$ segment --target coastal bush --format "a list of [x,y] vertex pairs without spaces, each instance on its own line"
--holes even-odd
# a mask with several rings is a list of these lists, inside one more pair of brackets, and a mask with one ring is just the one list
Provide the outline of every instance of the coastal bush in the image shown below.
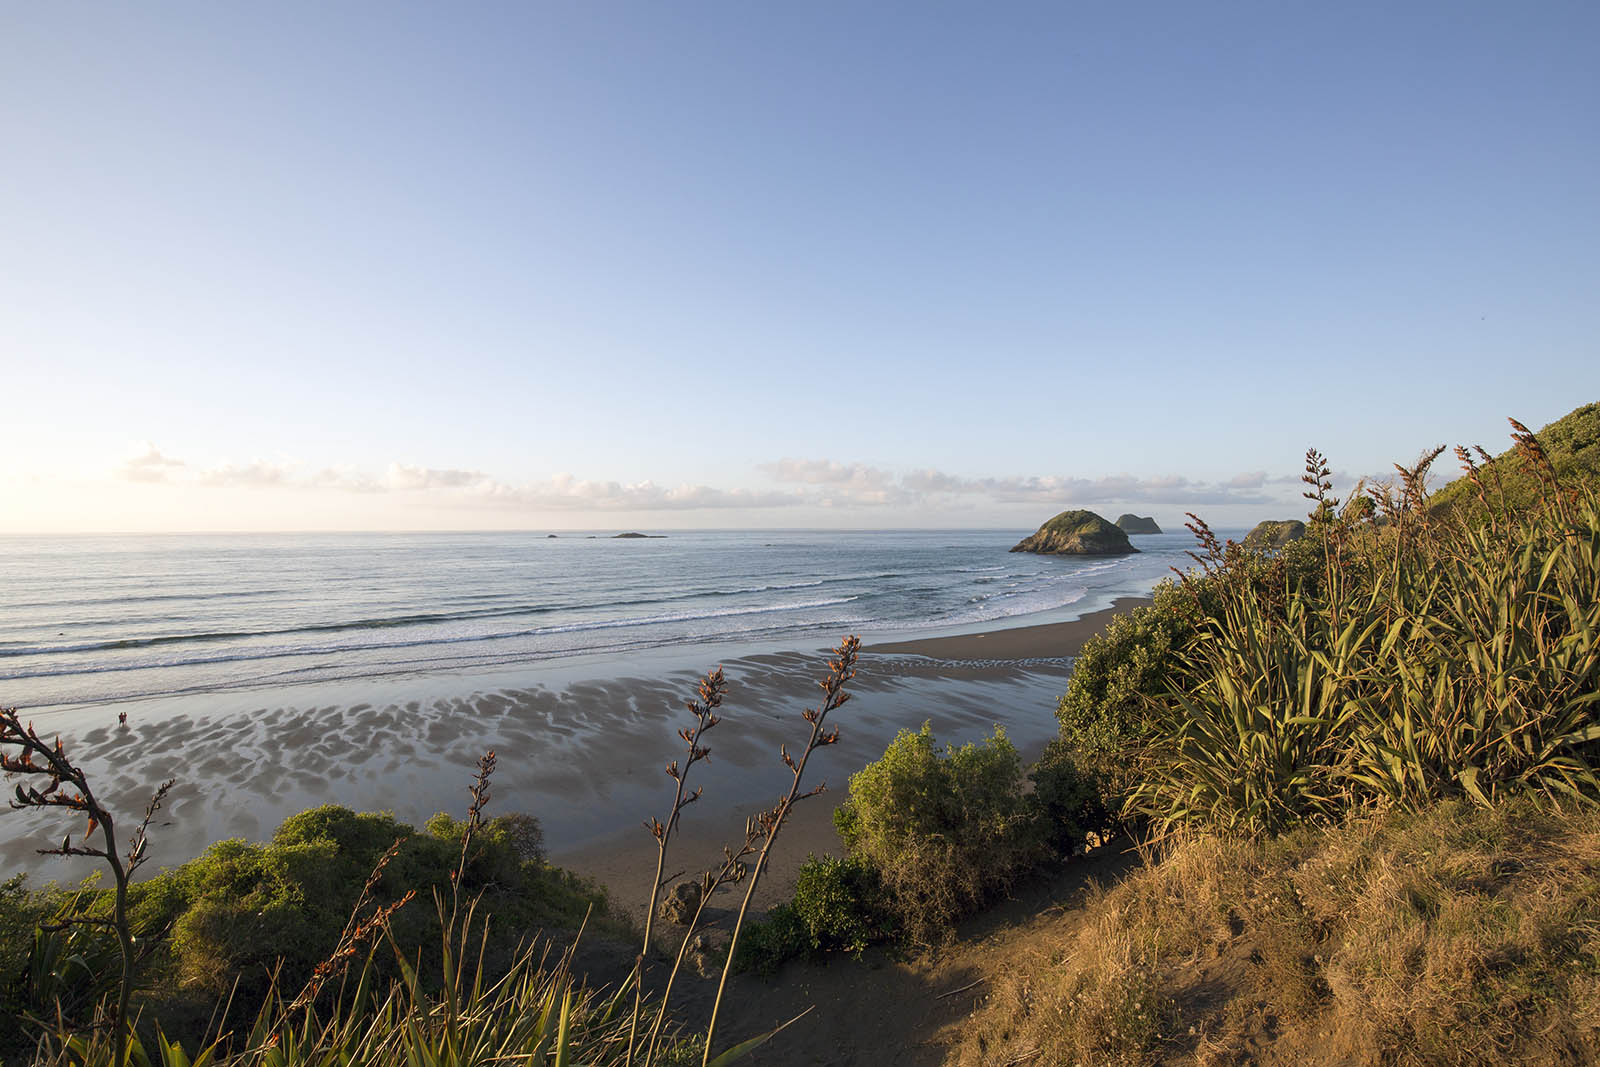
[[1198,600],[1169,579],[1156,586],[1152,603],[1116,616],[1104,630],[1088,639],[1076,657],[1066,690],[1056,708],[1060,742],[1105,783],[1112,794],[1123,792],[1126,769],[1121,757],[1127,750],[1145,740],[1154,727],[1147,703],[1165,692],[1177,664],[1176,655],[1194,638],[1202,613]]
[[1033,788],[1027,798],[1034,834],[1042,847],[1043,858],[1065,858],[1082,853],[1089,833],[1104,837],[1110,830],[1112,821],[1102,793],[1099,779],[1081,769],[1071,747],[1058,738],[1050,742],[1027,774]]
[[842,859],[812,856],[798,871],[793,901],[794,913],[806,935],[809,948],[814,952],[847,952],[858,956],[868,945],[891,938],[894,930],[886,905],[880,876],[877,869],[856,857]]
[[894,939],[897,932],[877,869],[858,857],[843,858],[812,856],[799,868],[792,900],[774,906],[763,921],[752,926],[740,946],[735,969],[770,976],[787,960],[841,951],[858,957],[870,945]]
[[1001,728],[983,742],[940,748],[926,722],[918,733],[901,730],[882,757],[851,777],[848,798],[835,812],[835,825],[851,857],[876,869],[881,880],[890,912],[911,939],[924,942],[944,935],[957,919],[974,910],[1036,863],[1042,852],[1035,827],[1035,812],[1024,795],[1022,762]]
[[[423,833],[385,813],[357,813],[334,804],[291,815],[265,844],[233,839],[215,843],[196,859],[129,887],[130,923],[148,949],[140,998],[145,1010],[161,1018],[168,1034],[194,1045],[221,1003],[231,1003],[230,1025],[244,1023],[279,989],[292,996],[334,949],[373,868],[396,841],[401,842],[369,896],[377,906],[394,905],[406,892],[451,894],[451,878],[461,857],[462,821],[435,815]],[[0,1017],[53,1019],[58,1002],[68,1020],[87,1016],[115,978],[116,941],[94,924],[41,933],[38,926],[68,907],[103,914],[110,891],[91,887],[77,893],[29,889],[19,877],[0,885]],[[619,922],[606,916],[604,891],[593,883],[544,863],[536,819],[514,814],[485,820],[475,831],[461,887],[495,918],[498,933],[484,959],[491,974],[511,965],[517,945],[541,928],[577,929],[591,914],[594,926],[618,928]],[[441,931],[436,910],[427,903],[401,908],[386,924],[397,949],[413,961],[431,962],[439,950]],[[0,1058],[11,1047],[31,1047],[32,1037],[0,1025]],[[373,960],[377,974],[397,974],[393,951]]]
[[[798,872],[793,899],[771,909],[765,920],[752,928],[736,959],[736,968],[768,976],[789,959],[829,952],[859,954],[870,945],[911,935],[925,941],[946,931],[949,924],[1043,860],[1081,853],[1088,833],[1106,833],[1109,820],[1093,780],[1079,771],[1066,745],[1054,741],[1027,774],[1033,791],[1024,791],[1014,751],[1000,730],[983,744],[938,752],[927,725],[920,734],[901,733],[870,777],[835,814],[835,823],[852,854],[844,859],[811,856]],[[924,798],[938,796],[950,801],[943,811],[932,810]],[[1003,864],[1006,869],[973,873],[970,866]],[[885,856],[898,891],[885,883]]]
[[[450,894],[465,824],[445,814],[433,816],[422,833],[386,813],[357,813],[337,805],[325,805],[289,817],[265,845],[235,839],[216,843],[198,858],[155,880],[148,893],[170,887],[166,907],[174,907],[172,948],[178,983],[221,994],[237,980],[246,994],[264,991],[276,971],[288,985],[303,982],[335,942],[376,863],[397,840],[400,844],[371,893],[376,904],[390,904],[405,892]],[[465,893],[483,893],[503,930],[529,930],[537,926],[577,927],[591,906],[604,910],[604,893],[595,886],[522,855],[538,832],[521,817],[486,819],[474,834],[460,886]],[[410,956],[437,943],[438,920],[429,907],[400,910],[390,927],[398,945]]]

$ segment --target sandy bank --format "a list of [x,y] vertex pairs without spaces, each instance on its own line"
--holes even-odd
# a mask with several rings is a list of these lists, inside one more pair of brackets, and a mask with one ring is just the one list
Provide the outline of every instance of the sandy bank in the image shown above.
[[911,654],[946,660],[1024,660],[1075,656],[1089,637],[1101,631],[1114,616],[1150,602],[1149,597],[1118,598],[1112,606],[1071,621],[1012,628],[948,637],[925,638],[902,642],[876,643],[866,646],[866,651],[876,654]]

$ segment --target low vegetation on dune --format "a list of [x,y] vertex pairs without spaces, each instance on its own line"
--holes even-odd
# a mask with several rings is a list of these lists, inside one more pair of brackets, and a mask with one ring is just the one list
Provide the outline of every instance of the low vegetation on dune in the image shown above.
[[851,777],[848,797],[833,815],[846,858],[814,857],[800,869],[792,901],[775,907],[751,935],[735,965],[769,975],[788,959],[831,952],[859,953],[874,942],[899,942],[919,947],[935,947],[951,938],[958,922],[1004,895],[1017,882],[1046,865],[1083,851],[1085,840],[1108,829],[1106,813],[1093,786],[1058,744],[1028,770],[1001,728],[984,740],[960,746],[939,745],[926,722],[919,732],[901,731],[881,758]]
[[[245,1031],[278,999],[292,999],[326,977],[326,965],[362,923],[364,948],[388,947],[367,957],[368,979],[385,985],[412,970],[435,973],[450,953],[443,913],[413,899],[467,895],[484,916],[493,915],[497,936],[478,947],[477,963],[497,978],[518,971],[521,948],[545,930],[577,930],[586,923],[603,931],[626,932],[629,926],[608,916],[604,889],[545,863],[538,821],[524,814],[475,819],[470,825],[440,813],[421,831],[384,814],[359,814],[332,804],[293,815],[264,844],[235,839],[215,843],[196,859],[125,887],[121,901],[136,966],[129,1010],[159,1022],[162,1035],[192,1049],[209,1043],[208,1035]],[[27,1058],[42,1032],[93,1033],[97,1014],[105,1022],[107,998],[121,989],[117,891],[91,880],[78,889],[30,889],[19,875],[0,885],[0,1009],[0,1055],[7,1063]],[[73,848],[95,854],[89,832]]]

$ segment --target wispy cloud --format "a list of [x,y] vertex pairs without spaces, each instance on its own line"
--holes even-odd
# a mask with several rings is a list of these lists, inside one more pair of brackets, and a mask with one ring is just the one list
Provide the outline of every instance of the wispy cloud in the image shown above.
[[196,484],[213,488],[283,488],[293,484],[294,465],[257,461],[244,465],[226,465],[197,472]]
[[397,463],[391,463],[383,481],[385,488],[400,490],[456,489],[489,483],[493,480],[486,473],[471,470],[431,468]]
[[996,506],[1131,508],[1282,504],[1298,477],[1253,471],[1214,481],[1195,480],[1181,475],[1080,477],[1071,475],[967,476],[925,467],[900,473],[866,463],[786,457],[754,468],[773,485],[761,488],[584,479],[568,472],[540,482],[513,484],[482,471],[394,461],[377,477],[344,467],[303,472],[296,463],[258,460],[248,464],[199,467],[166,455],[148,443],[142,452],[121,464],[117,475],[130,481],[222,488],[269,490],[295,489],[374,494],[408,494],[456,507],[562,511],[653,512],[734,509],[754,510],[802,507],[844,509],[969,507],[984,502]]
[[1196,481],[1180,475],[1144,477],[1117,475],[1093,478],[1059,475],[965,477],[926,467],[901,476],[896,487],[919,498],[958,497],[983,497],[1000,504],[1154,504],[1191,506],[1224,503],[1263,503],[1275,498],[1265,490],[1269,480],[1263,472],[1253,472],[1217,482]]
[[778,482],[857,487],[865,489],[882,489],[894,483],[895,477],[891,472],[859,463],[847,464],[825,459],[812,460],[786,458],[773,462],[759,465],[759,469]]
[[158,483],[166,481],[169,476],[186,465],[181,461],[165,456],[151,443],[145,442],[140,453],[125,460],[117,471],[118,476],[126,480],[145,483]]
[[785,507],[805,502],[806,498],[800,493],[741,489],[720,489],[703,485],[684,484],[672,487],[658,486],[650,481],[628,484],[612,481],[581,480],[570,474],[561,474],[546,482],[522,486],[514,486],[492,483],[479,487],[479,494],[490,500],[532,508],[566,510],[637,511],[667,511],[700,509]]

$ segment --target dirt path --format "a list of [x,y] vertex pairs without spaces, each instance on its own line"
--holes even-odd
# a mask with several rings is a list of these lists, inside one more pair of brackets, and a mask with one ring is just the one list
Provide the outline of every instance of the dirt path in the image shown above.
[[[869,1065],[873,1067],[916,1067],[943,1064],[948,1046],[959,1037],[959,1025],[984,999],[990,978],[1004,973],[1017,945],[1047,930],[1058,931],[1079,921],[1084,893],[1092,880],[1103,884],[1119,878],[1138,861],[1112,848],[1019,887],[1009,900],[964,925],[953,943],[936,953],[907,955],[872,949],[859,961],[837,956],[818,963],[792,962],[769,980],[746,974],[733,979],[718,1030],[730,1043],[779,1025],[810,1008],[809,1013],[743,1062],[756,1067],[779,1065]],[[674,997],[674,1014],[688,1027],[704,1027],[715,991],[716,980],[691,978]]]

